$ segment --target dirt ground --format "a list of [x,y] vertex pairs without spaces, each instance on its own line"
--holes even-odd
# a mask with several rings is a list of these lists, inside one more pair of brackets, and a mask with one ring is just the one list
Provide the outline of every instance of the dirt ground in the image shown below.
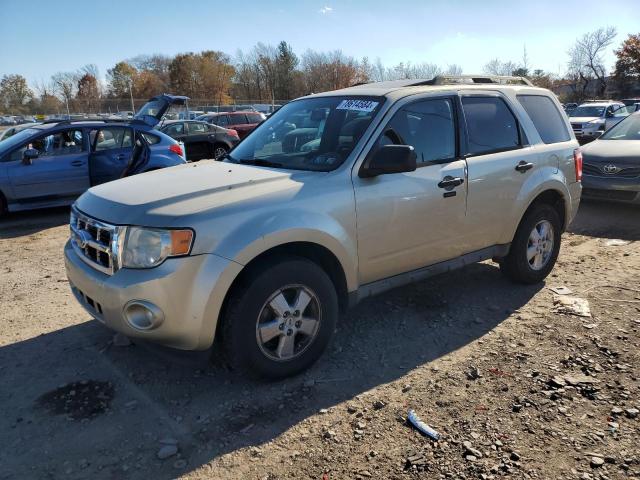
[[[343,317],[327,354],[306,374],[273,384],[239,378],[219,363],[192,356],[174,355],[141,345],[117,346],[110,331],[89,317],[70,294],[63,267],[62,248],[68,233],[66,209],[14,215],[0,223],[0,479],[51,478],[119,478],[342,479],[480,478],[593,479],[640,478],[640,339],[640,210],[636,207],[584,203],[569,233],[565,233],[559,262],[545,284],[526,287],[509,284],[490,261],[370,299]],[[558,312],[554,306],[553,286],[565,286],[590,303],[591,318]],[[442,435],[438,442],[422,435],[405,421],[409,408]],[[608,238],[631,241],[623,245],[607,245]]]

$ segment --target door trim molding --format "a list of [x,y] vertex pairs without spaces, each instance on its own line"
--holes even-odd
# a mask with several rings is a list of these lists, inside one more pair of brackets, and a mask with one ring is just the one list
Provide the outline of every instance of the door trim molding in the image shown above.
[[349,307],[354,306],[364,299],[404,285],[416,282],[472,264],[490,259],[503,257],[508,254],[510,248],[510,244],[506,244],[496,245],[462,255],[453,259],[441,262],[404,273],[372,282],[361,286],[355,291],[349,293]]

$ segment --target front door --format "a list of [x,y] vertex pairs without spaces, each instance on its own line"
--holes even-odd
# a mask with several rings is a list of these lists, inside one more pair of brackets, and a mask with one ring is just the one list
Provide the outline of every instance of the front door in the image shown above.
[[[41,136],[18,148],[11,153],[6,166],[14,197],[17,201],[32,203],[47,203],[56,204],[70,200],[82,194],[89,186],[88,159],[88,143],[82,129],[67,129],[51,134]],[[23,163],[22,158],[24,150],[29,147],[38,150],[39,156],[33,160],[31,165]]]
[[133,143],[132,129],[127,127],[105,127],[103,128],[91,131],[92,149],[89,161],[90,165],[91,185],[96,185],[120,178],[127,167],[131,159]]
[[358,174],[359,162],[353,172],[357,218],[360,284],[364,284],[457,257],[461,253],[457,238],[464,223],[466,203],[466,162],[459,158],[457,140],[457,108],[455,98],[447,97],[406,101],[396,107],[391,120],[378,130],[377,137],[368,155],[384,144],[402,144],[414,146],[417,156],[417,169],[413,172],[382,175],[372,178],[360,178]]

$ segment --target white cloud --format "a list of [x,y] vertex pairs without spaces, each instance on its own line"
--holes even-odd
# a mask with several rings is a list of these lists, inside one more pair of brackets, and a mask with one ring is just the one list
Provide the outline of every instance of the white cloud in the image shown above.
[[324,14],[322,15],[330,14],[333,12],[333,8],[329,6],[323,6],[319,11],[319,13]]

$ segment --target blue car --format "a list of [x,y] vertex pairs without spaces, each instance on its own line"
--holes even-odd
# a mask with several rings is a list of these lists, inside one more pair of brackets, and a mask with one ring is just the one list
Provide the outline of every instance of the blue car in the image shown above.
[[171,105],[182,105],[188,101],[186,97],[160,95],[149,100],[132,119],[123,120],[107,119],[68,120],[47,122],[24,129],[0,143],[0,213],[58,206],[69,205],[86,190],[92,186],[127,176],[186,163],[182,147],[171,137],[154,129]]

